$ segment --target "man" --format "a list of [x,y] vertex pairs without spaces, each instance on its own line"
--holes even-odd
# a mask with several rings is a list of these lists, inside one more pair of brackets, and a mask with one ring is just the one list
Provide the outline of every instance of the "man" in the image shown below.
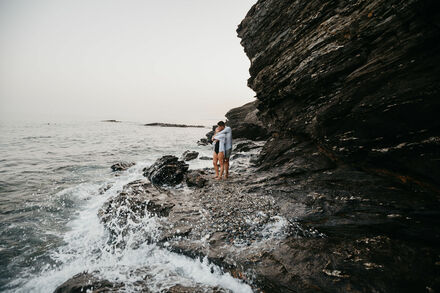
[[226,124],[222,121],[221,121],[217,123],[218,127],[219,132],[218,132],[213,136],[213,140],[218,140],[224,143],[223,147],[220,147],[221,150],[225,150],[223,156],[219,152],[219,158],[223,157],[223,163],[224,164],[220,163],[221,167],[219,178],[221,180],[224,172],[226,180],[229,176],[229,161],[232,151],[232,131],[230,127],[225,125]]

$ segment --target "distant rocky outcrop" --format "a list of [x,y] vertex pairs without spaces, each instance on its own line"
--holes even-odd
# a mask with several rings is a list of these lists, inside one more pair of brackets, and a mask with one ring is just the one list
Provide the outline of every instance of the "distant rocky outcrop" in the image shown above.
[[185,172],[188,170],[189,166],[185,162],[181,161],[176,157],[171,155],[167,155],[160,158],[151,166],[143,169],[144,175],[146,177],[155,185],[166,185],[175,186],[183,181]]
[[190,125],[182,124],[164,123],[159,123],[155,122],[157,123],[152,123],[144,124],[144,126],[150,126],[167,127],[171,127],[188,128],[203,128],[206,126],[198,125]]
[[112,171],[122,171],[126,170],[136,164],[133,162],[120,162],[113,164],[111,167]]
[[107,120],[103,120],[100,122],[108,122],[119,123],[122,121],[111,119]]

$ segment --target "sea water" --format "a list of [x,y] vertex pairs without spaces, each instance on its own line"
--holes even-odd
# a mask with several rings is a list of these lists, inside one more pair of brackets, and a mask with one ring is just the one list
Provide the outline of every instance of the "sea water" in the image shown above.
[[[212,152],[210,146],[197,146],[196,141],[205,135],[209,128],[174,128],[150,127],[137,123],[82,122],[76,123],[0,123],[0,292],[50,292],[77,273],[86,271],[111,281],[125,283],[125,292],[137,292],[140,277],[148,275],[147,286],[154,293],[178,284],[185,286],[217,286],[237,292],[251,292],[251,288],[206,260],[193,259],[169,251],[143,239],[147,235],[151,238],[158,233],[158,224],[155,217],[147,214],[140,222],[131,223],[134,232],[125,236],[128,244],[122,249],[114,249],[107,232],[96,214],[105,201],[118,194],[126,183],[143,178],[141,169],[150,165],[159,157],[169,154],[179,156],[186,150],[199,151],[199,156],[211,156]],[[131,161],[137,164],[116,176],[109,167],[117,161]],[[210,160],[197,159],[189,162],[191,169],[211,166]],[[103,193],[102,188],[112,186]]]

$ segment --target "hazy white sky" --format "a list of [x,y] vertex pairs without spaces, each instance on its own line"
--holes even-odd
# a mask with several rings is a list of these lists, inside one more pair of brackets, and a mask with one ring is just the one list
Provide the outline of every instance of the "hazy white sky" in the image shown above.
[[0,0],[0,120],[52,121],[113,119],[146,122],[167,122],[200,123],[222,119],[227,110],[253,100],[254,92],[247,87],[249,62],[236,35],[236,27],[257,0],[26,0]]

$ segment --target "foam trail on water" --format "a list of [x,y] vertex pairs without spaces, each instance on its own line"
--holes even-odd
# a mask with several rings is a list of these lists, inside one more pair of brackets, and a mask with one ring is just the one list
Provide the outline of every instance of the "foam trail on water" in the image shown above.
[[[210,263],[205,259],[201,261],[171,252],[158,246],[154,243],[147,243],[145,235],[157,235],[159,227],[155,217],[148,214],[138,222],[129,221],[129,235],[120,235],[126,244],[123,248],[119,248],[111,241],[110,233],[105,228],[98,218],[98,211],[109,198],[118,194],[127,183],[143,178],[142,169],[149,164],[145,162],[137,164],[119,176],[111,179],[103,185],[111,184],[111,187],[100,196],[97,191],[100,186],[95,186],[94,194],[90,194],[92,190],[80,186],[68,192],[85,201],[78,214],[68,225],[69,230],[62,236],[65,244],[51,254],[51,258],[58,264],[54,267],[47,265],[39,275],[29,280],[19,289],[13,292],[52,292],[58,286],[76,274],[85,271],[89,272],[113,282],[124,282],[126,292],[140,291],[135,282],[143,280],[151,291],[158,292],[177,284],[185,286],[203,285],[210,286],[218,286],[236,292],[252,292],[251,287],[238,280],[233,278],[229,273],[225,273],[218,267]],[[145,282],[142,278],[147,274],[149,277]]]

